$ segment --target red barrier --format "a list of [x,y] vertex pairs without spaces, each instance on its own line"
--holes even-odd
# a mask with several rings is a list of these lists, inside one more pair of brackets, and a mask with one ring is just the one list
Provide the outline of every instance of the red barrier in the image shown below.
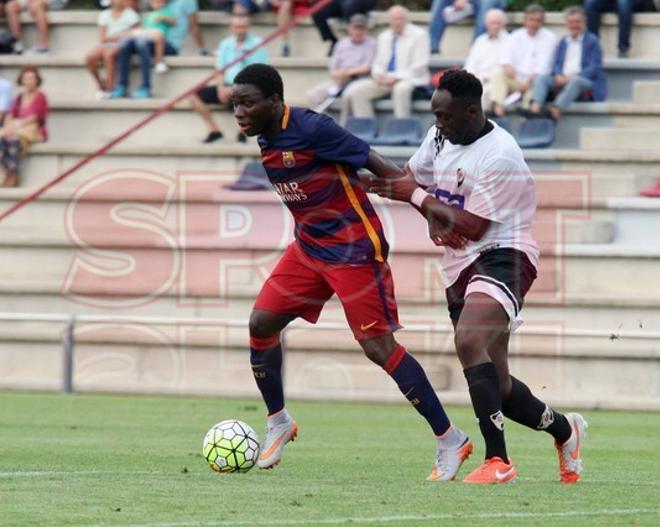
[[223,72],[228,68],[242,61],[253,52],[286,33],[298,25],[303,17],[310,16],[329,4],[333,0],[320,0],[303,13],[293,18],[291,22],[284,27],[275,31],[269,35],[258,45],[251,48],[228,64],[221,70],[212,74],[158,109],[121,134],[112,139],[103,146],[76,163],[70,168],[44,184],[28,195],[15,203],[0,214],[0,222],[18,210],[36,199],[47,191],[96,158],[103,155],[137,131],[161,115],[169,111],[179,102],[187,98],[214,79],[218,74]]

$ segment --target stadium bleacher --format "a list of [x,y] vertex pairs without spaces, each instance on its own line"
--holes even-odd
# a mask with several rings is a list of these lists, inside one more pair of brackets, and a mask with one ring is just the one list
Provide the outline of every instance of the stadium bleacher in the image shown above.
[[[0,225],[0,295],[5,313],[115,314],[145,317],[246,319],[266,270],[277,260],[288,225],[275,194],[268,192],[233,193],[220,185],[236,178],[245,163],[258,157],[256,142],[203,145],[204,125],[183,103]],[[660,245],[657,241],[660,202],[635,196],[660,176],[660,14],[635,15],[631,59],[615,59],[616,16],[605,15],[602,31],[610,96],[605,103],[576,103],[559,122],[553,148],[525,151],[539,182],[539,209],[536,232],[544,252],[541,275],[526,305],[525,326],[539,331],[514,337],[512,365],[537,389],[543,381],[548,400],[578,406],[660,408],[657,338],[620,338],[626,331],[639,333],[660,326]],[[2,210],[80,159],[210,73],[214,59],[196,56],[190,41],[181,57],[167,58],[172,70],[155,79],[155,100],[95,101],[93,80],[84,71],[82,42],[94,42],[96,11],[64,11],[51,13],[51,54],[0,57],[0,72],[13,79],[23,63],[39,66],[51,104],[49,143],[36,145],[25,162],[21,188],[0,190]],[[197,328],[145,322],[124,324],[109,322],[79,325],[76,342],[76,390],[255,395],[246,357],[247,330],[239,328]],[[288,332],[286,372],[289,394],[304,398],[399,400],[397,389],[383,381],[382,373],[359,353],[347,331],[299,329]],[[444,325],[448,322],[434,247],[422,237],[424,227],[411,209],[396,204],[388,209],[386,225],[393,243],[393,264],[403,323]],[[62,323],[0,320],[0,387],[58,389],[60,385]],[[293,103],[301,103],[307,90],[326,78],[325,48],[311,23],[305,20],[291,35],[293,58],[272,58],[284,77],[286,97]],[[448,332],[401,333],[401,340],[419,356],[445,401],[468,401],[463,378]],[[437,68],[460,63],[470,44],[472,27],[465,23],[448,27]],[[114,204],[134,201],[140,210],[125,213],[128,225],[132,214],[147,214],[159,235],[145,235],[144,227],[131,238],[108,219]],[[165,207],[162,193],[154,197],[138,183],[148,172],[154,185],[174,195],[176,182],[211,179],[214,190],[177,196]],[[222,237],[218,209],[231,205],[235,214],[252,214],[254,232],[237,238]],[[121,279],[121,270],[130,268],[132,259],[172,266],[170,287],[158,291],[160,277],[144,272],[137,281]],[[227,33],[228,15],[202,12],[201,21],[210,48]],[[73,265],[109,264],[105,278],[72,286],[67,280]],[[205,258],[223,279],[200,279],[181,297],[181,278]],[[126,179],[93,195],[81,194],[85,184],[113,172]],[[209,223],[186,229],[184,239],[177,230],[187,216],[208,214]],[[381,153],[404,162],[415,147],[379,147]],[[275,29],[275,18],[265,15],[255,18],[256,33],[264,35]],[[334,301],[324,312],[322,322],[343,322],[341,308]],[[233,139],[236,126],[227,110],[217,112],[220,125]],[[425,101],[417,101],[413,107],[424,128],[432,122]],[[376,107],[381,126],[391,114],[391,102],[379,101]],[[548,14],[550,28],[563,34],[561,13]],[[26,16],[26,41],[34,40],[34,25]],[[428,13],[414,13],[413,22],[428,23]],[[384,26],[384,14],[375,14],[377,29]],[[74,215],[82,210],[83,226]],[[279,56],[277,42],[270,56]]]

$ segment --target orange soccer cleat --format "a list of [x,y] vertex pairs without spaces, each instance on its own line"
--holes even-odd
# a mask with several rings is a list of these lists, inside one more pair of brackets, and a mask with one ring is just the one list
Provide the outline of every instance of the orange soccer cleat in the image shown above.
[[515,468],[510,460],[508,464],[499,457],[493,457],[485,460],[483,464],[466,477],[462,482],[472,484],[489,484],[508,483],[514,481],[517,476]]

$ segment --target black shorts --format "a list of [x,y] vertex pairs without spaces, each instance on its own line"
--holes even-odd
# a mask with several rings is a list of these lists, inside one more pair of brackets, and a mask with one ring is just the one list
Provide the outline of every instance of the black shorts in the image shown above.
[[206,104],[221,104],[218,97],[218,93],[217,86],[214,85],[210,86],[206,86],[202,88],[196,92],[197,96]]
[[446,291],[446,295],[450,317],[455,328],[464,306],[466,296],[470,293],[477,292],[485,293],[495,299],[502,305],[510,319],[510,327],[514,330],[523,304],[524,298],[537,276],[537,271],[524,252],[510,248],[498,248],[485,251],[471,264],[461,272],[458,278]]

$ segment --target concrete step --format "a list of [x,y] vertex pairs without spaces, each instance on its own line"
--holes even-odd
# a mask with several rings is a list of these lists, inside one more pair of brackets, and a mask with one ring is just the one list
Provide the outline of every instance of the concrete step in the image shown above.
[[580,144],[584,149],[611,150],[649,149],[656,148],[660,141],[660,127],[654,128],[595,128],[585,127],[580,130]]
[[[156,99],[145,101],[119,100],[91,101],[69,99],[61,100],[54,99],[51,103],[49,122],[51,141],[58,143],[79,144],[83,136],[85,144],[95,144],[107,142],[167,103],[166,99]],[[660,104],[612,103],[581,103],[573,106],[559,122],[554,148],[573,148],[578,145],[580,129],[584,127],[629,127],[660,128]],[[188,101],[184,101],[176,106],[172,111],[160,117],[151,125],[134,135],[128,140],[128,144],[158,144],[197,145],[206,134],[206,130],[200,118],[191,111]],[[238,131],[231,111],[225,108],[216,107],[214,113],[217,123],[227,134],[229,140],[234,140]],[[413,107],[415,116],[419,118],[425,129],[433,124],[428,101],[416,101]],[[392,113],[392,101],[384,100],[375,103],[381,128]],[[509,117],[512,133],[516,131],[522,120],[519,116],[513,115]],[[338,119],[337,104],[331,110],[331,115]],[[291,104],[305,106],[306,101],[291,101]]]
[[660,245],[658,234],[660,230],[660,203],[656,200],[648,198],[610,198],[608,202],[608,208],[614,211],[614,221],[612,225],[614,229],[612,241],[617,244],[632,245],[646,244],[650,246]]
[[633,100],[639,103],[650,103],[652,104],[660,102],[660,81],[635,81],[633,84]]
[[[86,42],[90,47],[98,38],[96,23],[98,11],[78,11],[66,10],[49,12],[51,49],[60,52],[83,53],[86,47],[82,51],[79,43]],[[630,55],[634,58],[660,58],[657,46],[657,33],[660,26],[660,15],[653,13],[636,13],[634,19]],[[293,56],[325,56],[328,46],[321,42],[316,29],[309,18],[305,18],[299,26],[293,29],[291,36]],[[466,56],[473,37],[472,19],[448,27],[442,41],[442,53],[446,56]],[[199,18],[209,49],[215,49],[218,41],[228,35],[229,15],[215,12],[201,12]],[[616,41],[619,21],[616,16],[608,14],[602,17],[601,40],[606,57],[617,57]],[[271,14],[260,14],[253,17],[253,29],[259,36],[266,36],[276,29],[275,17]],[[551,12],[546,14],[546,25],[560,37],[566,33],[562,13]],[[29,46],[34,42],[36,34],[32,18],[23,14],[22,19],[26,32],[25,39]],[[372,16],[375,35],[386,27],[386,13],[376,11]],[[428,11],[412,12],[411,21],[423,27],[428,26],[429,16]],[[509,13],[510,30],[522,25],[523,13]],[[190,37],[184,45],[183,53],[195,53],[197,48]],[[272,56],[280,56],[280,42],[276,41],[268,47]]]
[[[21,66],[29,63],[38,66],[44,80],[44,90],[53,99],[70,99],[74,97],[83,100],[94,100],[97,89],[90,75],[85,71],[83,56],[61,53],[53,53],[47,56],[39,55],[0,55],[0,66],[4,75],[11,79],[16,77]],[[171,68],[167,73],[153,76],[153,92],[156,97],[173,98],[212,74],[214,62],[214,58],[186,55],[166,58]],[[322,55],[313,57],[272,58],[271,62],[281,73],[285,82],[285,97],[297,101],[304,100],[306,92],[312,87],[328,79],[327,59]],[[632,99],[633,81],[660,80],[660,59],[609,59],[603,64],[608,76],[608,100],[628,100]],[[430,69],[438,69],[462,64],[465,57],[433,59]],[[136,86],[139,81],[137,66],[132,75],[132,86]]]
[[[18,211],[0,224],[0,231],[5,242],[31,240],[30,244],[62,245],[76,239],[88,245],[139,247],[153,245],[153,239],[139,228],[129,236],[126,232],[118,237],[119,215],[137,208],[142,210],[163,211],[159,218],[166,229],[182,241],[193,235],[199,243],[226,236],[229,243],[233,238],[241,248],[265,249],[270,245],[262,224],[280,225],[282,233],[270,233],[270,240],[290,235],[290,221],[285,221],[288,212],[274,192],[238,192],[222,189],[222,182],[237,177],[212,179],[206,174],[203,187],[194,188],[198,183],[194,175],[190,178],[183,177],[176,181],[148,174],[141,180],[139,174],[129,176],[119,173],[90,180],[77,189],[58,188],[50,191],[41,199]],[[610,243],[614,235],[613,213],[597,203],[582,204],[575,201],[575,196],[551,195],[551,189],[557,190],[556,184],[540,194],[534,229],[535,238],[540,245],[549,247],[565,243]],[[413,209],[404,204],[371,197],[385,226],[390,245],[396,250],[424,250],[428,243],[424,221]],[[0,190],[0,210],[5,210],[18,199],[28,194],[27,190],[13,190]],[[177,223],[184,217],[197,217],[217,218],[210,222],[186,222],[186,229]],[[236,226],[249,225],[252,230],[241,234],[240,239],[227,226],[233,222]],[[539,185],[545,188],[541,179]]]
[[[158,224],[151,226],[136,218],[131,224],[142,229],[129,228],[128,217],[117,231],[126,237],[134,236],[135,240],[103,243],[98,238],[77,248],[68,243],[23,237],[19,240],[3,239],[0,245],[0,273],[7,280],[29,281],[35,284],[61,284],[65,292],[82,295],[136,295],[142,298],[167,291],[173,287],[184,287],[188,296],[218,296],[228,287],[235,294],[256,294],[269,271],[279,258],[282,249],[271,245],[287,238],[270,239],[270,249],[257,249],[258,241],[241,240],[241,246],[237,246],[236,241],[212,236],[189,236],[185,245],[179,245],[171,232]],[[565,244],[555,247],[544,247],[535,291],[555,300],[559,295],[637,295],[643,298],[654,297],[660,294],[657,272],[660,252],[657,247],[603,244]],[[409,240],[393,241],[394,249],[390,260],[394,272],[404,277],[399,287],[399,297],[415,300],[442,293],[444,289],[440,259],[441,251],[427,242],[424,247],[405,247]]]
[[[255,397],[257,392],[246,359],[246,331],[189,327],[147,326],[140,324],[102,323],[83,325],[76,330],[74,384],[75,390],[88,391],[195,394]],[[606,352],[597,338],[537,337],[520,332],[512,336],[510,347],[512,373],[522,377],[534,391],[541,391],[550,403],[575,406],[658,409],[660,363],[653,341],[611,341],[611,347]],[[395,386],[379,369],[364,358],[346,331],[319,331],[303,329],[287,332],[285,373],[288,397],[326,399],[399,401],[401,397]],[[0,387],[16,389],[57,389],[61,384],[61,324],[5,323],[0,325],[7,339],[0,343]],[[427,340],[427,335],[402,334],[401,341],[422,363],[432,383],[445,402],[469,402],[461,368],[451,348],[449,333],[436,335],[445,342]]]
[[[569,182],[571,187],[552,191],[552,197],[564,193],[568,196],[577,194],[579,200],[584,203],[614,196],[630,196],[651,184],[657,176],[657,164],[660,160],[657,150],[597,150],[559,149],[526,149],[525,156],[537,179],[543,178],[551,184],[561,185]],[[133,145],[117,146],[100,158],[95,159],[66,180],[70,188],[76,188],[85,181],[110,171],[131,172],[149,171],[174,179],[187,172],[194,171],[210,172],[228,182],[232,180],[247,160],[258,159],[259,152],[254,140],[247,144],[233,143],[225,140],[209,145],[187,145],[182,141],[175,144],[153,145]],[[27,188],[35,187],[63,172],[93,153],[101,145],[95,146],[80,144],[48,142],[34,145],[29,155],[23,160],[22,179],[21,185]],[[401,164],[405,163],[416,150],[412,147],[378,147],[378,151]],[[20,195],[21,190],[10,190],[8,196],[15,192]]]

